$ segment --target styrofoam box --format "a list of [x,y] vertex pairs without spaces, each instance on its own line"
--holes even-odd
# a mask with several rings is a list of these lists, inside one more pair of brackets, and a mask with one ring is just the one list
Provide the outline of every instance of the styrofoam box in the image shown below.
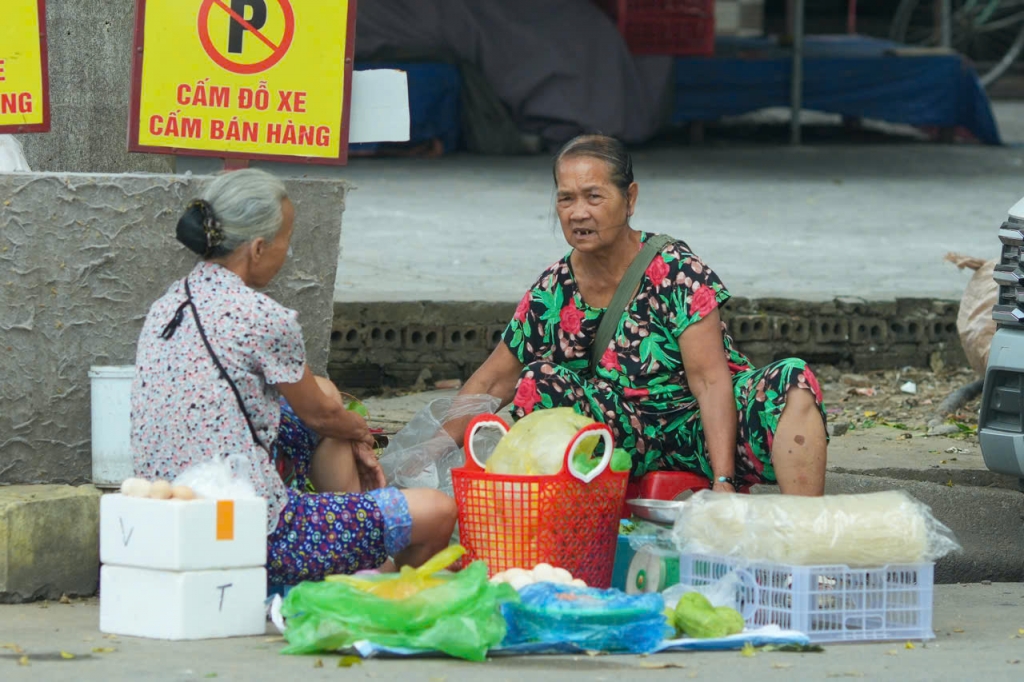
[[265,500],[261,498],[231,500],[162,500],[128,497],[118,493],[101,497],[100,530],[100,559],[103,564],[180,571],[265,566],[267,552],[267,509]]
[[266,568],[240,568],[221,570],[179,572],[106,565],[101,568],[100,591],[100,629],[102,633],[170,640],[187,640],[262,635],[266,630]]

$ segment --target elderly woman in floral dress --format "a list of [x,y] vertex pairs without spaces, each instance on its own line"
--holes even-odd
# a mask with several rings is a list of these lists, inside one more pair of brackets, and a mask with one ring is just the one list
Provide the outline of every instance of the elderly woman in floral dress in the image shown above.
[[615,336],[606,348],[599,349],[600,359],[593,377],[586,374],[599,323],[629,265],[651,235],[631,228],[629,220],[636,208],[638,193],[629,154],[619,141],[603,136],[581,136],[567,143],[555,158],[556,207],[563,234],[573,251],[545,271],[523,297],[497,349],[464,386],[464,394],[487,393],[513,405],[513,416],[518,419],[538,409],[568,406],[612,427],[616,443],[633,454],[632,476],[660,470],[696,472],[711,480],[715,491],[730,492],[750,483],[777,483],[784,494],[823,495],[827,445],[821,390],[813,371],[801,360],[787,358],[758,369],[735,347],[718,310],[731,296],[718,276],[681,241],[670,242],[650,263],[638,290],[619,320]]
[[373,449],[373,438],[363,417],[345,408],[338,391],[328,380],[312,375],[296,314],[260,292],[281,270],[290,252],[295,210],[281,181],[266,172],[249,169],[221,175],[206,185],[202,198],[191,203],[178,221],[176,238],[202,259],[151,306],[139,338],[132,396],[132,445],[135,474],[152,479],[173,479],[191,466],[229,455],[241,455],[236,473],[245,477],[268,503],[268,580],[273,585],[289,585],[334,574],[399,565],[419,565],[448,545],[457,518],[454,502],[438,490],[388,488]]

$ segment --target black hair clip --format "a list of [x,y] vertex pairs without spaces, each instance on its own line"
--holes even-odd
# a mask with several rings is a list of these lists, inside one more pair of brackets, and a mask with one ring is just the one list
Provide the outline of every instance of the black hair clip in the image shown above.
[[220,248],[224,241],[225,235],[208,201],[198,199],[191,202],[178,222],[176,234],[178,240],[194,252],[206,258],[219,254]]

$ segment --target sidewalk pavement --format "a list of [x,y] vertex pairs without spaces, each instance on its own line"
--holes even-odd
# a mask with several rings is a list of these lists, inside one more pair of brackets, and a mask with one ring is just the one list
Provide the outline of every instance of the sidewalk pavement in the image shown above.
[[[521,681],[525,676],[536,682],[603,681],[642,679],[693,679],[720,682],[784,679],[817,680],[856,678],[930,682],[938,680],[1014,680],[1024,674],[1024,584],[936,586],[933,625],[937,638],[929,642],[826,645],[824,653],[758,653],[748,658],[737,652],[662,654],[651,656],[574,656],[503,658],[480,664],[449,660],[370,660],[344,670],[338,669],[339,656],[288,657],[278,654],[284,644],[270,626],[265,637],[189,642],[165,642],[128,638],[104,638],[98,631],[97,601],[0,606],[0,678],[6,681],[75,679],[80,681],[161,680],[272,680],[369,679],[435,682],[462,680]],[[18,664],[27,655],[27,667]]]

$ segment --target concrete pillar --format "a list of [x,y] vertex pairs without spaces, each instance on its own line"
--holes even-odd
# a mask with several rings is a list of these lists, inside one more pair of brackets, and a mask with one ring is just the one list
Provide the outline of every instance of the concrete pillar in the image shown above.
[[[127,150],[134,8],[135,0],[58,0],[47,3],[48,46],[52,124],[50,133],[19,136],[32,169],[38,171],[79,172],[174,172],[174,157],[165,155],[129,154]],[[167,36],[168,40],[177,40],[176,36]]]

